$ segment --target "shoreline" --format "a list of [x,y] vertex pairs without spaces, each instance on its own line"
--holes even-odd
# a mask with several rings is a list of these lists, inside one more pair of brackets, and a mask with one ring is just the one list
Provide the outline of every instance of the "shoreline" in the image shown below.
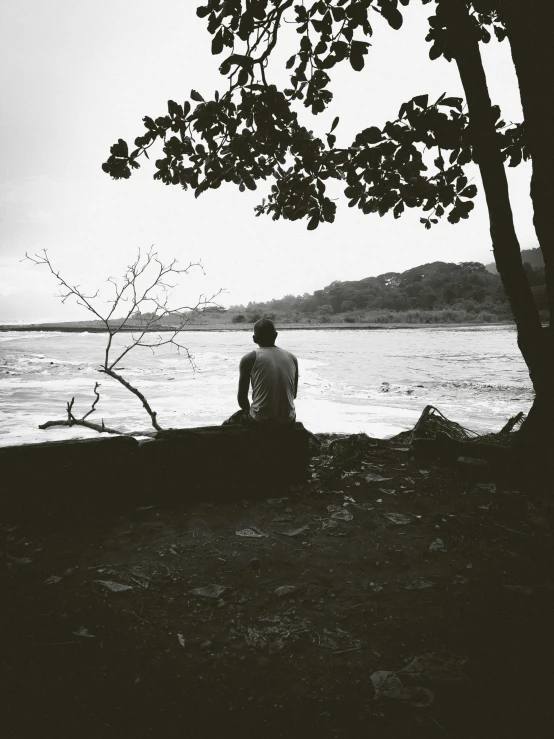
[[[459,322],[413,323],[372,323],[353,325],[355,324],[319,324],[315,325],[299,324],[285,324],[277,327],[279,331],[295,330],[315,331],[368,330],[405,329],[459,327],[463,328],[488,326],[494,327],[515,325],[510,321],[500,321],[496,322]],[[0,325],[0,332],[4,333],[13,332],[46,332],[87,333],[107,333],[106,328],[92,325],[66,323],[68,324],[32,324],[16,325],[8,324]],[[180,332],[202,331],[207,332],[252,332],[252,326],[222,324],[212,325],[204,325],[189,326],[182,328]],[[177,327],[165,326],[147,330],[148,333],[161,333],[175,331]],[[141,331],[140,327],[125,326],[118,332],[135,333]]]

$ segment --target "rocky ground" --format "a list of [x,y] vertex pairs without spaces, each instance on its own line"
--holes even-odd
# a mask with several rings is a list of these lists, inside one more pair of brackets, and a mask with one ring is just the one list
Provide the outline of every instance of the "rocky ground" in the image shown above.
[[546,487],[526,490],[507,476],[502,480],[480,477],[416,457],[401,441],[323,438],[306,484],[286,487],[272,486],[269,473],[252,495],[222,490],[218,499],[160,506],[154,493],[148,505],[136,506],[101,519],[83,514],[69,526],[57,525],[55,511],[49,521],[6,521],[2,529],[2,736],[10,739],[62,737],[105,739],[128,737],[349,737],[409,738],[552,737],[554,577],[551,531],[553,518]]

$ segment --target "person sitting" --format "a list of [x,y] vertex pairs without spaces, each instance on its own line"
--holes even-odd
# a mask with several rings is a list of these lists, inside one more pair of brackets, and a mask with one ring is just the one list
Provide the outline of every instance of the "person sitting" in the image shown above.
[[[273,322],[269,319],[261,319],[254,324],[253,342],[257,344],[258,348],[243,356],[240,362],[238,394],[237,399],[241,409],[227,420],[224,425],[238,424],[251,428],[275,428],[284,427],[295,422],[296,416],[294,401],[297,395],[298,383],[298,360],[293,354],[275,345],[275,341],[278,335]],[[250,385],[252,386],[252,402],[248,398]]]

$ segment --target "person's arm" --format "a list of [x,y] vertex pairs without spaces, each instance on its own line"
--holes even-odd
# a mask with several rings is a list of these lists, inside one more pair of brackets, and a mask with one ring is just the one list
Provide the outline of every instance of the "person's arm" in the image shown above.
[[291,357],[295,366],[295,371],[294,392],[294,398],[295,400],[297,396],[298,386],[299,377],[298,362],[297,358],[293,355],[291,353]]
[[250,410],[250,403],[248,397],[251,373],[253,367],[256,359],[256,353],[254,351],[242,357],[239,368],[239,382],[237,399],[240,408],[246,412]]

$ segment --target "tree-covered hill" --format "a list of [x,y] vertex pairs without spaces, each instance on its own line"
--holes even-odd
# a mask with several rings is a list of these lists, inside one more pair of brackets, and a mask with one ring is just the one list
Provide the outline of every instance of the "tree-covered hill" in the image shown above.
[[[521,255],[523,264],[529,264],[535,271],[544,268],[544,261],[540,246],[535,248],[522,250]],[[494,274],[498,274],[496,266],[494,262],[486,265],[487,270]]]
[[[525,271],[538,308],[542,311],[546,311],[548,308],[544,260],[540,246],[532,249],[522,250],[521,255]],[[495,263],[486,265],[486,269],[494,275],[498,274]]]
[[273,313],[282,317],[292,314],[297,317],[330,317],[335,314],[355,315],[368,312],[444,311],[448,309],[473,314],[487,312],[500,318],[508,315],[507,301],[498,275],[492,274],[483,264],[476,262],[455,263],[435,262],[413,268],[401,273],[391,272],[355,281],[335,281],[320,290],[300,296],[288,295],[280,299],[233,307],[233,311],[244,311],[251,314],[264,314]]

